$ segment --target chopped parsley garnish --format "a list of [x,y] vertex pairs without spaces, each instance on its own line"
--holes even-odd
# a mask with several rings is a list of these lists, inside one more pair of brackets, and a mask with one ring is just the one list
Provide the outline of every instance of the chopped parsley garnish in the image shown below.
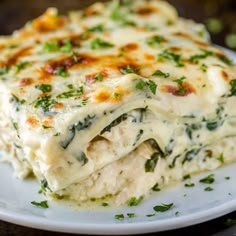
[[65,39],[61,42],[63,43],[61,47],[60,46],[60,51],[65,53],[69,53],[72,52],[73,47],[70,41]]
[[182,59],[182,56],[179,54],[173,53],[167,50],[164,50],[163,52],[159,54],[157,60],[158,58],[158,61],[166,60],[173,61],[177,67],[183,67],[184,65],[181,59]]
[[139,68],[134,68],[129,65],[125,66],[127,67],[120,68],[120,72],[123,74],[127,74],[131,73],[138,74],[139,70]]
[[44,112],[48,112],[53,105],[57,104],[56,100],[55,99],[51,99],[53,98],[49,95],[48,96],[44,96],[40,97],[36,100],[35,99],[34,106],[36,108],[41,108]]
[[184,176],[183,175],[183,180],[186,180],[191,178],[191,176],[192,175],[188,174]]
[[189,60],[194,63],[197,64],[199,63],[199,60],[205,59],[210,56],[213,56],[214,55],[213,52],[205,49],[200,48],[202,49],[200,49],[202,53],[191,56]]
[[101,204],[103,205],[101,206],[105,207],[109,206],[109,204],[105,202]]
[[159,184],[157,183],[152,187],[152,191],[155,191],[158,192],[162,190],[159,188]]
[[43,46],[43,51],[46,52],[55,52],[59,51],[59,47],[58,42],[57,40],[51,40],[53,41],[46,42]]
[[148,159],[145,163],[145,172],[154,172],[156,166],[160,156],[161,155],[157,152],[156,152],[152,154],[150,159]]
[[6,66],[4,66],[0,68],[0,76],[3,75],[7,74],[9,70],[10,69]]
[[114,98],[117,99],[119,99],[121,96],[121,94],[115,92],[114,94]]
[[205,188],[204,191],[211,191],[215,190],[211,187],[209,186]]
[[206,128],[211,131],[216,130],[218,128],[219,124],[219,122],[217,121],[207,121],[206,124]]
[[142,129],[140,130],[139,131],[139,132],[136,137],[135,142],[134,141],[133,146],[135,146],[142,136],[144,132]]
[[194,187],[196,185],[193,183],[185,183],[185,185],[183,186],[188,187]]
[[109,48],[114,47],[114,44],[111,43],[103,40],[104,39],[98,38],[94,38],[96,39],[92,40],[90,45],[91,49],[96,50],[94,49]]
[[144,198],[145,197],[141,196],[137,198],[135,197],[130,198],[127,202],[127,205],[130,206],[137,206],[141,203]]
[[100,73],[96,75],[95,78],[96,81],[101,81],[99,82],[103,81],[103,75]]
[[26,100],[18,98],[16,95],[12,94],[12,98],[14,102],[18,105],[21,105],[25,103],[26,101]]
[[174,82],[176,82],[178,84],[179,88],[180,89],[176,92],[180,95],[183,95],[185,93],[186,89],[183,85],[183,81],[187,78],[184,76],[178,79],[175,79]]
[[47,201],[38,202],[34,201],[32,201],[31,204],[38,207],[44,208],[46,208],[44,209],[49,208],[48,203]]
[[84,93],[83,86],[80,86],[78,89],[74,90],[69,90],[71,91],[64,92],[58,95],[57,96],[58,99],[68,99],[66,98],[76,97],[83,94]]
[[151,92],[155,95],[156,93],[157,86],[154,81],[150,80],[149,81],[145,81],[141,79],[138,79],[136,83],[136,89],[140,90],[144,90],[147,86]]
[[165,212],[169,210],[174,207],[174,204],[172,203],[168,204],[164,204],[155,206],[152,208],[157,212]]
[[165,41],[164,37],[157,35],[153,35],[155,36],[149,37],[146,41],[146,42],[150,47],[151,45],[151,47],[160,45],[161,43]]
[[144,90],[144,89],[146,86],[146,82],[144,80],[140,79],[138,81],[137,79],[136,88],[140,90]]
[[65,78],[69,76],[70,75],[69,72],[66,71],[65,67],[61,66],[58,66],[55,70],[54,74],[55,73],[57,75],[62,76],[60,77],[65,77]]
[[228,176],[224,178],[227,180],[229,180],[231,178]]
[[87,29],[87,32],[104,32],[104,26],[102,24],[98,24],[98,25],[93,26]]
[[223,164],[224,162],[224,154],[222,152],[217,159]]
[[122,11],[121,6],[119,2],[120,1],[113,1],[111,7],[111,14],[110,16],[112,20],[117,21],[123,21],[123,20],[125,16],[124,12]]
[[202,72],[207,72],[208,66],[205,64],[201,64],[200,68]]
[[51,191],[51,189],[49,188],[47,180],[44,178],[42,180],[41,178],[40,184],[41,190],[40,188],[39,193],[44,193],[48,190]]
[[125,214],[117,214],[113,217],[117,220],[123,220],[125,218],[124,215]]
[[67,149],[67,148],[73,140],[74,139],[76,130],[75,125],[73,125],[69,127],[68,130],[68,134],[66,139],[62,141],[60,141],[60,145],[63,149]]
[[156,70],[152,75],[154,76],[165,77],[163,78],[167,78],[171,75],[169,73],[165,73],[160,70]]
[[134,213],[127,213],[128,218],[132,218],[136,217],[136,214]]
[[50,53],[54,52],[58,52],[61,51],[59,52],[70,53],[72,51],[73,47],[71,42],[69,41],[71,40],[64,39],[61,43],[57,40],[53,40],[45,43],[43,46],[43,52],[47,52]]
[[153,213],[155,214],[147,214],[146,217],[153,217],[157,214]]
[[221,61],[227,65],[229,65],[229,66],[233,64],[232,60],[231,60],[227,57],[224,55],[216,55],[217,58]]
[[236,79],[234,79],[229,82],[229,83],[231,87],[230,89],[230,93],[229,96],[236,96]]
[[208,175],[208,176],[204,178],[199,180],[200,183],[211,184],[215,181],[214,174],[212,174]]
[[38,89],[44,93],[49,92],[53,91],[52,90],[52,86],[49,84],[43,84],[39,85],[36,85],[35,88]]
[[13,69],[14,73],[18,73],[18,72],[26,67],[29,63],[28,61],[22,61],[24,62],[20,62],[13,66]]

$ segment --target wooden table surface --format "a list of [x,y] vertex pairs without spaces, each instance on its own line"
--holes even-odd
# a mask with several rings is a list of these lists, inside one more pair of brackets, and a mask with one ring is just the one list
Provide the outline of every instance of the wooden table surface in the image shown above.
[[[17,0],[0,0],[0,34],[8,34],[20,27],[27,21],[39,15],[49,6],[55,6],[64,11],[72,9],[77,9],[91,4],[95,0],[69,0],[65,1],[55,0],[45,0],[41,1],[27,0],[15,1]],[[204,22],[207,16],[213,16],[218,14],[218,16],[225,20],[226,27],[221,32],[212,35],[214,42],[219,44],[225,46],[225,42],[224,38],[228,31],[232,29],[236,31],[236,4],[236,0],[168,0],[177,7],[181,15],[195,19],[195,20]],[[159,236],[164,236],[181,235],[179,236],[191,235],[208,236],[217,233],[226,228],[225,222],[229,219],[236,219],[236,210],[235,212],[209,222],[177,230],[158,233]],[[70,234],[60,233],[51,232],[24,227],[1,221],[0,222],[0,236],[66,236]],[[227,15],[231,19],[227,24]],[[212,6],[207,11],[207,7]],[[149,236],[154,234],[145,234]]]

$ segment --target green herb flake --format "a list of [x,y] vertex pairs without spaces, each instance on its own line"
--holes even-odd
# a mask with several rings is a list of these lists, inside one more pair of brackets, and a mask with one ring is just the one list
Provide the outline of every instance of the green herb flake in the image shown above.
[[210,56],[214,56],[214,53],[211,51],[204,49],[200,48],[202,49],[200,49],[201,53],[197,54],[194,55],[189,58],[190,61],[196,64],[200,63],[199,62],[199,60],[201,60],[205,59]]
[[21,62],[20,62],[13,66],[12,71],[13,69],[14,73],[18,73],[19,71],[23,69],[29,64],[31,63],[27,61],[23,61]]
[[222,55],[216,55],[216,56],[220,61],[229,66],[232,65],[233,65],[233,64],[232,60],[227,57],[228,56]]
[[149,79],[148,86],[151,92],[155,95],[156,93],[157,86],[154,81],[150,80]]
[[185,185],[183,186],[188,187],[194,187],[196,185],[193,183],[185,183]]
[[183,180],[191,179],[191,176],[192,175],[188,174],[183,176]]
[[63,45],[60,47],[60,51],[65,53],[69,53],[72,52],[73,47],[71,42],[70,41],[65,39],[65,40],[62,41]]
[[155,214],[147,214],[146,217],[153,217],[157,214],[153,213]]
[[80,86],[78,89],[72,90],[65,92],[62,93],[56,96],[58,97],[55,98],[62,99],[67,99],[72,97],[76,97],[82,95],[84,92],[83,86]]
[[121,6],[118,0],[113,0],[113,1],[111,5],[111,11],[110,18],[115,21],[123,21],[124,17],[125,17],[125,13],[122,11]]
[[8,73],[9,69],[7,66],[4,66],[0,68],[0,76],[4,75]]
[[144,80],[140,79],[138,79],[136,83],[136,87],[135,85],[136,89],[140,90],[144,90],[144,89],[146,86],[146,82]]
[[164,77],[162,78],[167,78],[171,75],[169,73],[165,73],[160,70],[157,70],[151,75],[155,76]]
[[154,36],[148,38],[146,41],[147,44],[152,47],[157,46],[158,46],[162,43],[166,41],[164,37],[158,35],[154,35]]
[[55,52],[59,51],[60,47],[59,49],[59,44],[57,40],[51,40],[53,41],[46,42],[43,46],[43,52]]
[[41,108],[44,112],[48,112],[53,105],[57,104],[56,100],[51,98],[51,96],[47,95],[49,96],[44,96],[40,97],[36,100],[34,102],[34,107],[37,108]]
[[132,218],[136,217],[136,214],[134,213],[127,213],[128,218]]
[[159,188],[159,184],[157,183],[152,187],[152,191],[158,192],[162,190]]
[[105,202],[103,203],[102,204],[103,207],[108,207],[109,205],[109,204]]
[[95,50],[98,49],[105,48],[109,48],[114,47],[114,44],[111,43],[103,40],[104,39],[98,38],[94,38],[96,39],[92,40],[90,45],[91,49]]
[[43,92],[44,93],[51,92],[52,90],[52,86],[49,84],[42,84],[40,85],[36,85],[35,88]]
[[65,67],[61,66],[58,66],[55,70],[54,74],[55,72],[55,74],[65,78],[68,77],[69,77],[70,73],[69,75],[69,72],[66,71]]
[[203,73],[207,72],[208,66],[205,64],[201,64],[200,68],[202,72],[205,72]]
[[176,54],[171,52],[167,50],[164,50],[163,52],[159,54],[157,60],[159,61],[166,60],[173,61],[177,67],[183,67],[184,65],[182,61],[182,56],[180,54]]
[[173,208],[174,206],[174,204],[172,203],[168,204],[164,204],[155,206],[152,208],[157,212],[165,212]]
[[124,218],[124,214],[117,214],[113,217],[117,220],[124,220],[125,216]]
[[103,81],[103,75],[100,73],[95,76],[95,80],[100,82]]
[[87,29],[87,32],[104,32],[104,26],[102,24],[98,24],[98,25],[93,26]]
[[215,190],[211,187],[209,186],[205,188],[204,191],[211,191]]
[[230,180],[230,177],[228,176],[224,178],[227,180]]
[[204,178],[199,180],[200,183],[209,184],[211,184],[215,181],[214,174],[212,174],[208,175],[208,176]]
[[217,159],[223,164],[225,162],[224,159],[224,154],[222,152]]
[[229,96],[236,96],[236,79],[234,79],[230,81],[229,83],[230,87],[231,85],[230,92]]
[[126,65],[126,67],[120,68],[120,72],[123,74],[130,74],[131,73],[138,74],[139,70],[139,68],[134,68],[129,65]]
[[127,205],[130,206],[137,206],[141,203],[144,198],[145,197],[141,196],[137,198],[135,197],[130,198],[127,202]]
[[12,95],[12,99],[17,105],[21,105],[25,103],[26,101],[27,100],[21,99],[15,95],[13,93]]
[[44,208],[46,208],[44,209],[49,208],[48,202],[46,201],[39,202],[33,201],[32,200],[31,204],[38,207]]
[[145,172],[154,172],[156,166],[160,156],[160,153],[158,152],[156,152],[152,154],[151,158],[146,161],[145,164]]

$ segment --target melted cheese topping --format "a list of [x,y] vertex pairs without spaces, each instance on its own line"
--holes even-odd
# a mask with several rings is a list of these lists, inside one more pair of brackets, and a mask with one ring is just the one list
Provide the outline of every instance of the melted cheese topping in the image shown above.
[[[203,26],[188,20],[179,18],[174,8],[164,1],[135,1],[131,4],[121,6],[115,1],[107,4],[97,3],[83,11],[73,12],[66,16],[60,16],[55,9],[48,9],[44,14],[10,36],[0,38],[0,97],[2,102],[0,106],[1,132],[0,136],[2,149],[8,152],[19,176],[24,177],[32,170],[39,180],[53,192],[57,194],[65,194],[78,201],[111,194],[118,195],[118,204],[124,202],[130,197],[144,195],[163,176],[169,179],[180,180],[184,174],[215,168],[222,164],[218,159],[223,152],[228,154],[234,146],[228,137],[234,137],[236,133],[235,126],[236,111],[234,110],[236,90],[235,69],[230,59],[219,49],[210,44],[208,35]],[[132,174],[134,161],[137,157],[137,173],[141,173],[142,187],[138,183],[136,174]],[[111,187],[108,180],[112,171],[117,184]],[[213,153],[213,148],[223,142],[227,143],[222,148]],[[234,156],[226,156],[224,162],[231,162],[236,160]],[[151,180],[148,184],[144,184],[146,178]],[[126,184],[126,194],[122,190]],[[160,156],[155,159],[155,152]],[[94,190],[88,190],[92,185]]]

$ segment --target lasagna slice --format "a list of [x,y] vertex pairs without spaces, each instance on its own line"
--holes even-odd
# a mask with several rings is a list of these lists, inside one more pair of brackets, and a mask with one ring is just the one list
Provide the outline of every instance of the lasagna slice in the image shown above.
[[186,175],[218,168],[223,165],[236,161],[235,147],[236,137],[236,79],[235,75],[236,69],[231,60],[222,50],[211,45],[204,26],[185,19],[179,18],[174,8],[164,1],[141,1],[97,3],[82,11],[71,12],[67,15],[59,15],[56,9],[49,9],[42,15],[11,35],[0,39],[0,147],[5,156],[12,164],[18,177],[24,178],[32,172],[41,184],[42,189],[47,195],[61,198],[65,197],[80,202],[97,199],[111,198],[117,205],[122,204],[134,197],[139,198],[160,187],[182,179]]

